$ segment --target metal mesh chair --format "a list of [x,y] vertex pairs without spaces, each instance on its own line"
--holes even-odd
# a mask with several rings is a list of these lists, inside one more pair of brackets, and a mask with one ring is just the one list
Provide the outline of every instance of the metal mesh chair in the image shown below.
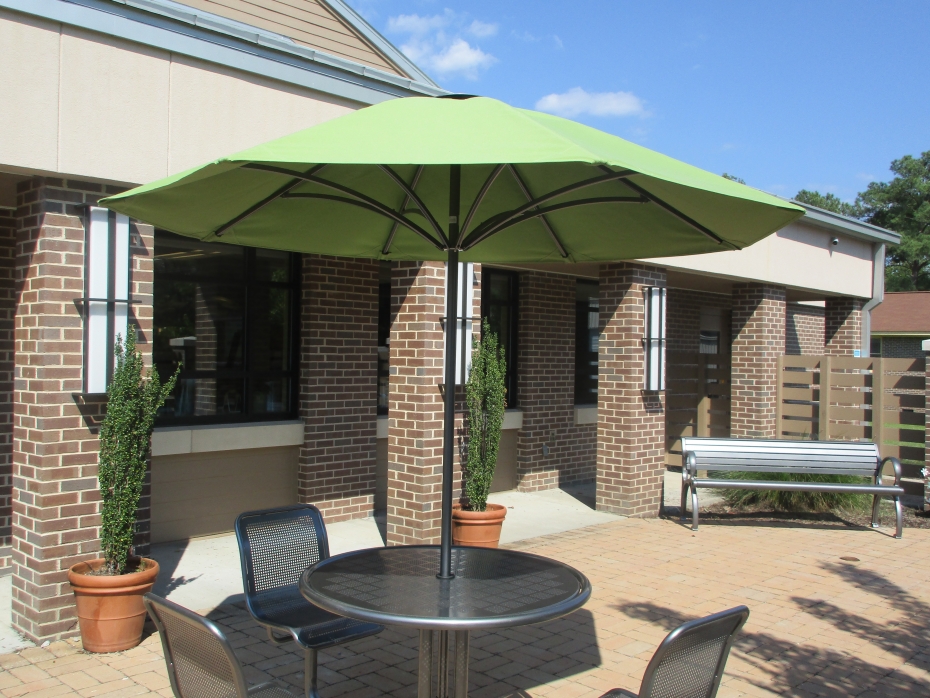
[[344,618],[310,604],[300,593],[298,584],[301,573],[315,563],[329,557],[328,541],[322,516],[316,507],[306,504],[244,513],[237,518],[235,528],[240,551],[244,590],[248,609],[253,618],[267,630],[270,640],[277,644],[294,641],[305,649],[305,690],[307,698],[320,698],[317,689],[317,650],[379,633],[384,626]]
[[601,698],[714,698],[717,694],[725,665],[734,639],[748,618],[750,610],[743,605],[735,608],[686,623],[672,631],[658,647],[645,671],[638,696],[622,689],[615,689],[605,694]]
[[150,593],[143,596],[143,601],[159,632],[172,690],[177,698],[294,698],[293,694],[274,682],[267,682],[247,689],[240,664],[224,634],[214,623],[183,607]]

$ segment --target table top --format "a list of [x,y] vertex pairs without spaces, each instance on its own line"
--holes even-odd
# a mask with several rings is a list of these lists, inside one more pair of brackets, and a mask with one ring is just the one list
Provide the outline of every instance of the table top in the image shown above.
[[470,547],[453,547],[452,566],[455,576],[452,580],[438,580],[440,548],[436,546],[399,546],[362,550],[331,557],[307,569],[300,578],[300,590],[309,601],[334,613],[356,619],[385,624],[449,630],[508,627],[541,622],[563,616],[581,607],[590,597],[591,585],[585,576],[570,566],[551,559],[516,551]]

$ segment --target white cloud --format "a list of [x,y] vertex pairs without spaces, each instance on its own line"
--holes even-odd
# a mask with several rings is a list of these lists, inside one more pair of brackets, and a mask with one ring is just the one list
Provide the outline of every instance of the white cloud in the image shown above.
[[400,49],[413,61],[429,71],[434,71],[442,77],[460,75],[472,80],[477,79],[480,72],[497,62],[497,58],[463,38],[463,33],[478,39],[485,39],[495,35],[499,25],[474,19],[469,24],[465,16],[446,9],[444,13],[431,16],[423,16],[414,14],[391,17],[388,22],[388,32],[407,36]]
[[631,92],[613,92],[591,93],[579,87],[575,87],[561,94],[549,94],[538,100],[535,106],[539,110],[570,118],[582,115],[603,116],[646,116],[646,111],[642,100]]
[[486,38],[495,35],[498,30],[498,25],[494,23],[486,23],[479,20],[474,20],[468,28],[469,33],[478,38]]

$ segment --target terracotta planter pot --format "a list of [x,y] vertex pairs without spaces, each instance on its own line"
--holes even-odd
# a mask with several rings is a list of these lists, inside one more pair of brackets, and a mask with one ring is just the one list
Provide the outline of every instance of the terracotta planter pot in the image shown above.
[[100,653],[120,651],[135,647],[141,640],[146,613],[141,597],[151,590],[159,570],[158,562],[147,558],[141,558],[145,563],[145,570],[116,576],[87,574],[103,567],[105,560],[98,559],[76,564],[69,569],[68,579],[74,591],[83,647],[86,651]]
[[452,515],[452,537],[454,545],[494,548],[498,547],[503,522],[507,511],[505,506],[496,504],[488,503],[484,512],[478,512],[463,510],[460,504],[454,504]]

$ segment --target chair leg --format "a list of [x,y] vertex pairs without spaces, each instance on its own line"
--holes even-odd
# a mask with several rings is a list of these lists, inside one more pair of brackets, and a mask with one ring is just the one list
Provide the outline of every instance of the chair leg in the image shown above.
[[900,496],[895,496],[894,499],[896,519],[896,530],[895,539],[902,539],[903,525],[903,514]]
[[878,528],[880,523],[880,515],[879,511],[881,499],[880,495],[874,495],[873,498],[872,514],[871,525],[874,528]]
[[317,650],[308,648],[305,652],[305,662],[304,674],[305,694],[306,698],[320,698],[317,688]]
[[691,484],[692,514],[692,530],[696,531],[698,530],[699,508],[697,489],[693,482]]

